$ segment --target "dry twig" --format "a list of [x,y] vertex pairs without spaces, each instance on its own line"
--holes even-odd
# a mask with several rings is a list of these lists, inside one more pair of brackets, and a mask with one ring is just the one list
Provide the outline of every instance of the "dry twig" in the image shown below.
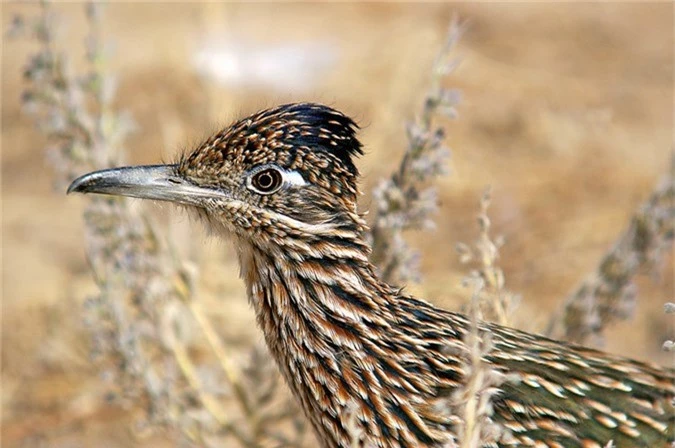
[[491,222],[487,213],[491,200],[491,189],[487,188],[480,200],[480,214],[478,215],[479,237],[473,247],[463,243],[457,243],[456,249],[460,257],[460,261],[465,264],[472,263],[476,265],[464,280],[464,284],[472,284],[479,280],[483,286],[478,292],[478,305],[480,309],[479,319],[490,320],[506,326],[514,326],[511,317],[520,297],[506,290],[504,273],[497,263],[499,256],[499,249],[504,245],[503,237],[492,238],[490,234]]
[[616,320],[625,320],[632,316],[636,303],[636,287],[634,283],[635,276],[658,264],[664,252],[672,249],[673,240],[675,233],[675,166],[666,179],[660,183],[647,201],[641,205],[631,220],[629,226],[601,261],[596,271],[587,278],[576,291],[567,298],[562,312],[552,318],[546,332],[551,337],[564,339],[577,343],[601,343],[604,329]]
[[446,40],[433,65],[431,83],[420,118],[407,126],[408,146],[397,169],[389,178],[382,181],[374,190],[375,217],[371,227],[372,251],[371,262],[380,268],[380,274],[383,280],[394,285],[419,279],[419,254],[410,248],[402,236],[405,230],[430,228],[434,225],[431,216],[437,208],[436,188],[428,185],[433,179],[446,172],[445,162],[449,155],[449,150],[444,145],[445,133],[442,127],[433,124],[434,117],[439,113],[451,117],[456,116],[455,106],[459,103],[460,95],[457,90],[443,88],[440,83],[444,77],[454,71],[459,62],[456,58],[448,62],[449,55],[454,49],[466,26],[454,19],[450,26]]

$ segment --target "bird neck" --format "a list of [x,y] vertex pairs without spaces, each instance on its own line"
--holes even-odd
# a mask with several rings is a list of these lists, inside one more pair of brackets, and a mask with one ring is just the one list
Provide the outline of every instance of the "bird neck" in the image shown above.
[[[368,259],[368,252],[361,228],[343,228],[334,229],[328,234],[296,240],[285,238],[282,244],[271,245],[269,237],[250,240],[239,245],[242,274],[260,326],[269,349],[291,389],[326,446],[352,446],[350,427],[350,408],[371,434],[377,432],[390,408],[396,409],[402,420],[391,427],[392,434],[401,430],[400,438],[409,438],[413,445],[428,446],[446,437],[445,432],[437,432],[444,417],[420,417],[439,414],[431,409],[434,405],[432,384],[423,378],[432,378],[429,365],[416,353],[423,341],[412,336],[425,325],[412,314],[412,308],[429,307],[426,303],[398,295],[395,290],[378,279]],[[401,429],[407,424],[415,428],[415,437]]]
[[239,245],[240,264],[249,295],[265,334],[281,339],[290,337],[315,343],[315,347],[324,347],[328,344],[334,345],[337,350],[356,346],[361,335],[358,330],[362,328],[365,334],[367,327],[388,325],[388,320],[382,315],[392,308],[388,305],[393,293],[393,289],[380,281],[368,259],[369,250],[360,225],[328,229],[325,234],[282,239],[260,238]]
[[346,387],[344,375],[355,371],[357,363],[367,357],[368,347],[377,345],[367,341],[375,335],[382,334],[394,320],[386,314],[392,309],[386,304],[391,298],[391,289],[378,280],[367,258],[367,247],[360,231],[343,229],[328,236],[298,240],[284,239],[283,245],[266,245],[247,242],[239,245],[240,263],[249,298],[255,310],[258,324],[263,331],[266,343],[287,382],[315,429],[328,446],[342,446],[349,436],[345,434],[345,411],[328,418],[324,417],[354,401],[355,390]]

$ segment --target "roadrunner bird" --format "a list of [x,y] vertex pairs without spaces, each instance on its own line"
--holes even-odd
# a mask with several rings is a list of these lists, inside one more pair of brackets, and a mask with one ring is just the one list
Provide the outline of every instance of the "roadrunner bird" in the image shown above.
[[[466,376],[463,360],[469,351],[463,341],[472,324],[466,316],[437,308],[429,303],[404,294],[379,279],[368,258],[370,250],[365,238],[367,227],[357,210],[357,170],[352,159],[362,153],[354,122],[336,110],[318,104],[289,104],[254,114],[217,133],[175,164],[116,168],[91,173],[74,180],[67,192],[110,194],[175,202],[195,212],[218,234],[229,237],[236,245],[243,281],[270,351],[324,447],[351,447],[355,421],[367,447],[447,447],[457,432],[460,417],[439,411],[438,402],[462,386]],[[673,439],[674,371],[492,324],[480,323],[481,330],[492,334],[493,351],[484,358],[490,367],[519,380],[502,384],[493,401],[493,420],[503,429],[497,439],[486,446],[585,447],[604,447],[612,440],[615,447],[667,447]]]

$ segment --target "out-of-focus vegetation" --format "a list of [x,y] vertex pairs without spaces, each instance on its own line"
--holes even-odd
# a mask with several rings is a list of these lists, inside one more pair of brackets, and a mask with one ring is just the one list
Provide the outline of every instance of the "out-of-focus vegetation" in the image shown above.
[[[422,281],[408,286],[417,294],[453,310],[472,297],[487,317],[532,331],[543,331],[554,312],[584,293],[582,322],[596,332],[596,322],[629,315],[626,305],[637,304],[632,318],[603,332],[606,349],[637,358],[669,362],[659,347],[671,335],[662,306],[672,295],[672,259],[659,237],[672,237],[672,175],[670,161],[672,130],[672,40],[672,5],[217,5],[108,5],[101,16],[95,7],[83,15],[82,5],[54,5],[46,10],[31,4],[4,7],[2,20],[9,30],[15,14],[39,18],[38,25],[14,22],[11,32],[28,31],[28,39],[4,42],[3,69],[3,442],[10,446],[171,446],[187,436],[201,444],[217,443],[223,437],[249,445],[301,436],[304,431],[264,355],[254,347],[260,339],[244,297],[231,248],[211,240],[172,208],[113,201],[66,198],[50,189],[55,178],[60,187],[77,171],[116,162],[108,146],[125,145],[131,163],[148,163],[167,158],[239,115],[279,102],[311,100],[329,103],[358,118],[367,152],[361,165],[366,193],[392,172],[402,173],[401,155],[426,145],[442,154],[437,125],[452,148],[452,175],[438,179],[439,205],[433,230],[425,226],[433,197],[423,197],[423,214],[394,228],[394,253],[383,251],[384,269],[394,259],[391,278],[410,279],[411,267],[401,237],[420,250]],[[471,22],[458,48],[463,63],[451,79],[430,86],[430,71],[453,13]],[[430,103],[452,106],[457,95],[445,95],[442,87],[462,90],[461,119],[430,122]],[[381,196],[366,194],[361,208],[373,208],[375,223],[387,210]],[[117,357],[91,358],[97,343],[114,344]],[[646,203],[656,180],[665,177],[668,194]],[[616,277],[607,276],[607,259],[626,261]],[[489,183],[493,198],[483,197],[477,231],[475,203]],[[465,288],[466,262],[473,263],[469,279],[480,280],[479,289]],[[587,284],[598,285],[599,301],[589,301]],[[127,135],[126,110],[134,117],[136,133]],[[71,69],[51,58],[46,54],[67,54]],[[614,277],[626,288],[606,294]],[[459,261],[453,250],[457,242],[475,240],[476,244],[461,244]],[[112,245],[142,240],[152,247]],[[39,115],[39,132],[26,116]],[[423,227],[423,231],[398,233],[409,227]],[[119,263],[139,258],[144,265]],[[64,153],[80,165],[64,163]],[[44,146],[52,145],[46,165]],[[84,229],[80,212],[87,205]]]

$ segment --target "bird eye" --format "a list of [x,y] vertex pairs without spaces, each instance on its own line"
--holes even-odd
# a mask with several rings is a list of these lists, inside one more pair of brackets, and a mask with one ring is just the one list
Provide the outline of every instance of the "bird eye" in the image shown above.
[[281,186],[283,182],[282,174],[277,169],[269,168],[254,174],[250,180],[250,186],[257,192],[263,194],[270,194],[276,192]]

